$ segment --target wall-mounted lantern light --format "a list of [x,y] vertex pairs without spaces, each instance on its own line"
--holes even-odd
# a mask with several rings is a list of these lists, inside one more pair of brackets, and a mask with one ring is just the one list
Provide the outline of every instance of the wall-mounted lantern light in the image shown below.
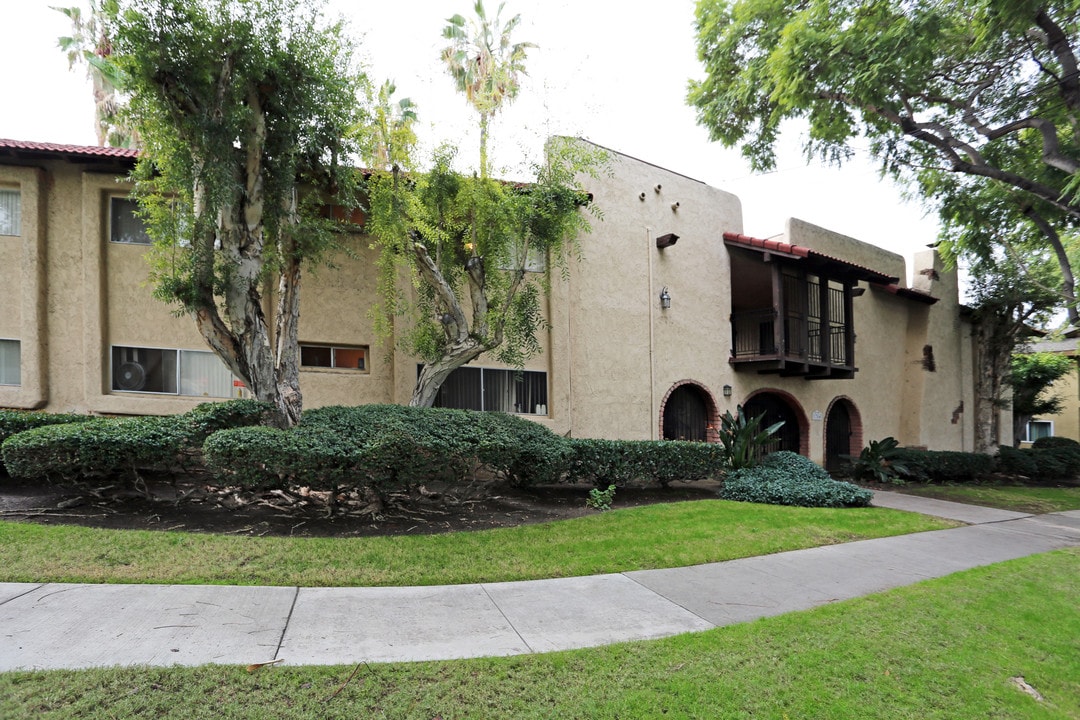
[[673,233],[666,233],[668,234],[661,235],[656,238],[656,245],[658,249],[663,249],[674,245],[679,240],[679,236]]
[[666,287],[664,287],[660,294],[660,303],[661,309],[665,310],[671,308],[671,297]]
[[732,395],[733,389],[731,385],[725,384],[722,389],[723,395],[726,398],[730,398]]

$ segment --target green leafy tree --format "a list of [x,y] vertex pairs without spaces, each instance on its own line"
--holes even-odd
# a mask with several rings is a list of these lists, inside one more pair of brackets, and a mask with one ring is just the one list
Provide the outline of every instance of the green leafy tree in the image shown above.
[[145,147],[136,170],[137,190],[154,242],[154,294],[192,316],[208,345],[259,399],[275,405],[275,424],[286,427],[298,421],[303,403],[299,387],[297,334],[302,265],[320,260],[338,236],[318,211],[331,193],[344,205],[355,201],[354,173],[343,162],[354,151],[345,138],[348,129],[362,125],[361,103],[366,80],[353,63],[353,45],[339,24],[325,23],[318,8],[301,0],[124,0],[117,15],[113,58],[130,82],[129,115]]
[[137,146],[137,137],[122,119],[120,111],[123,106],[125,85],[123,75],[112,59],[112,21],[118,10],[118,0],[90,0],[88,14],[79,5],[67,8],[53,7],[71,20],[72,34],[58,38],[59,49],[65,52],[71,69],[82,63],[86,63],[88,76],[91,81],[95,107],[95,129],[98,145],[130,148]]
[[[564,270],[580,234],[590,229],[588,219],[580,210],[588,197],[578,178],[597,171],[604,161],[603,152],[563,137],[549,141],[544,162],[533,165],[533,182],[522,184],[499,182],[488,178],[488,141],[490,119],[517,94],[529,43],[513,43],[510,36],[521,20],[519,15],[500,23],[501,8],[491,20],[478,0],[474,21],[453,15],[443,33],[453,43],[441,54],[457,86],[478,113],[481,135],[479,176],[464,176],[453,168],[456,150],[444,146],[437,151],[430,172],[405,176],[396,169],[374,173],[368,182],[370,217],[366,226],[380,248],[380,285],[383,304],[376,312],[382,334],[389,335],[393,326],[405,325],[411,329],[402,334],[404,349],[424,360],[410,403],[416,406],[431,406],[449,374],[488,351],[501,361],[518,367],[541,349],[537,336],[545,325],[541,299],[548,286],[549,263]],[[399,268],[406,269],[416,292],[411,297],[399,291]],[[545,264],[545,272],[535,272],[537,258]]]
[[[390,326],[411,328],[403,334],[404,350],[424,360],[410,403],[417,406],[431,406],[448,374],[486,352],[493,352],[500,361],[519,367],[541,348],[536,335],[545,327],[541,299],[548,286],[550,264],[565,271],[567,259],[575,253],[578,235],[589,230],[588,216],[580,208],[588,202],[578,174],[592,172],[603,163],[603,154],[564,137],[549,141],[546,161],[535,166],[534,181],[525,185],[460,174],[453,169],[454,150],[443,147],[436,155],[433,169],[426,173],[406,176],[399,172],[375,172],[367,182],[370,210],[367,228],[380,247],[381,328],[388,335]],[[414,296],[400,292],[399,269],[404,268],[413,282]],[[530,262],[540,257],[548,266],[545,272],[535,272]]]
[[1047,352],[1018,353],[1012,356],[1009,384],[1012,389],[1012,401],[1014,424],[1014,445],[1018,446],[1024,436],[1024,430],[1028,422],[1037,416],[1055,414],[1061,410],[1064,399],[1051,393],[1052,386],[1055,382],[1069,373],[1074,367],[1074,360],[1067,356]]
[[520,77],[525,74],[525,62],[528,50],[537,46],[528,42],[512,43],[511,35],[520,22],[520,15],[515,15],[504,24],[499,21],[504,4],[500,4],[493,18],[488,18],[481,0],[477,0],[474,8],[475,18],[468,20],[458,13],[448,19],[442,35],[452,43],[442,51],[442,58],[458,89],[479,114],[480,144],[480,177],[488,177],[488,142],[490,121],[502,107],[515,99],[520,88]]
[[1039,327],[1050,321],[1057,295],[1053,287],[1056,267],[1051,257],[1028,257],[1023,267],[1013,258],[1000,253],[977,261],[970,268],[970,300],[976,336],[975,381],[975,451],[994,455],[1004,433],[999,425],[999,411],[1009,406],[1008,383],[1013,355],[1032,327]]
[[[698,54],[706,69],[705,79],[690,83],[689,100],[713,138],[741,149],[757,169],[770,169],[775,163],[774,148],[783,122],[794,117],[809,123],[806,153],[837,162],[851,156],[850,141],[862,137],[885,169],[941,205],[945,221],[988,226],[1000,213],[1008,214],[1008,224],[1027,223],[1025,235],[1051,250],[1061,269],[1059,284],[1074,323],[1078,321],[1071,265],[1059,235],[1080,225],[1080,77],[1076,55],[1080,10],[1074,0],[960,0],[948,3],[930,0],[699,0],[696,16]],[[967,205],[958,213],[958,197],[967,193]]]

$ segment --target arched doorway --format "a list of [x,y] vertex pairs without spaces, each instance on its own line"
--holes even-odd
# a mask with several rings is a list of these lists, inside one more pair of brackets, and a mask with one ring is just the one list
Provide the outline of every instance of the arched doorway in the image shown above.
[[805,422],[800,419],[801,414],[784,395],[774,392],[761,392],[751,397],[743,406],[744,412],[749,419],[764,414],[760,427],[765,428],[782,420],[784,424],[774,436],[772,441],[765,447],[765,453],[785,450],[805,455],[802,439]]
[[695,384],[688,382],[674,387],[669,393],[663,404],[662,415],[662,438],[667,440],[707,441],[707,427],[713,422],[716,411],[715,406],[707,391]]
[[833,401],[826,415],[825,428],[825,468],[830,472],[840,471],[848,462],[844,456],[856,455],[861,451],[862,438],[861,419],[855,405],[845,398],[838,398]]

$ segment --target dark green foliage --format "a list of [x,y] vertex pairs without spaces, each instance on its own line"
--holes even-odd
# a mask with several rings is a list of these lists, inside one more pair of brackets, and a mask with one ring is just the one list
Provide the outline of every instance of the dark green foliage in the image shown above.
[[723,446],[713,443],[670,441],[626,441],[591,439],[575,439],[570,441],[573,455],[568,468],[568,482],[587,482],[603,488],[612,483],[618,487],[656,483],[665,486],[675,481],[691,481],[720,476],[725,466],[725,452]]
[[44,426],[18,433],[2,443],[2,455],[11,475],[26,478],[44,478],[135,477],[140,472],[172,472],[192,469],[200,464],[199,447],[209,434],[221,428],[255,424],[266,418],[273,406],[252,400],[235,400],[221,403],[206,403],[184,414],[165,417],[91,418],[79,416],[80,422]]
[[762,430],[761,425],[764,415],[749,418],[740,404],[734,416],[727,410],[721,418],[718,433],[719,441],[724,450],[726,463],[732,470],[755,465],[764,453],[764,449],[778,430],[783,426],[784,422],[780,421]]
[[185,437],[179,424],[171,418],[153,417],[120,418],[98,418],[81,423],[46,426],[24,432],[10,438],[2,445],[5,464],[12,476],[23,478],[59,478],[71,480],[86,477],[132,476],[138,471],[164,471],[180,464]]
[[728,474],[720,494],[724,499],[748,502],[809,507],[857,507],[868,506],[873,496],[872,492],[849,483],[835,480],[822,468],[808,459],[790,451],[779,451],[766,456],[759,465],[735,470]]
[[91,419],[90,415],[50,413],[35,411],[9,410],[0,410],[0,443],[15,434],[41,426],[82,422]]
[[1025,449],[1019,449],[1008,446],[1000,446],[997,458],[999,472],[1016,475],[1039,481],[1072,479],[1080,477],[1080,444],[1074,443],[1054,446]]
[[904,480],[933,483],[953,483],[976,482],[984,479],[995,471],[995,456],[981,453],[971,453],[951,451],[932,451],[903,448],[896,451],[893,461],[901,465],[906,469],[901,475]]
[[[50,413],[34,411],[10,410],[0,410],[0,446],[8,437],[41,426],[83,422],[92,418],[88,415]],[[6,473],[6,468],[2,461],[2,455],[0,455],[0,473]]]
[[1080,442],[1067,437],[1055,436],[1049,436],[1036,439],[1032,444],[1032,449],[1044,449],[1064,447],[1080,448]]
[[360,485],[383,491],[406,488],[433,481],[460,483],[469,480],[480,467],[503,474],[512,484],[523,485],[559,481],[570,452],[565,440],[534,422],[507,414],[389,405],[368,405],[356,407],[327,407],[305,412],[299,425],[290,432],[272,432],[262,428],[231,430],[212,435],[203,446],[208,465],[220,479],[257,487],[293,481],[317,487]]
[[245,428],[214,433],[203,446],[207,465],[222,481],[257,486],[294,482],[322,488],[344,485],[368,486],[378,490],[405,489],[430,481],[468,482],[479,469],[494,471],[516,486],[586,481],[599,487],[689,481],[719,476],[724,468],[724,449],[718,444],[657,441],[568,440],[525,418],[501,413],[388,405],[368,405],[356,407],[326,407],[305,412],[300,423],[291,431],[272,431],[265,428]]
[[871,441],[867,447],[863,449],[858,457],[852,459],[852,473],[855,478],[861,480],[870,480],[882,483],[890,482],[900,484],[904,483],[902,476],[908,472],[907,467],[897,461],[899,450],[899,442],[891,436],[878,441]]

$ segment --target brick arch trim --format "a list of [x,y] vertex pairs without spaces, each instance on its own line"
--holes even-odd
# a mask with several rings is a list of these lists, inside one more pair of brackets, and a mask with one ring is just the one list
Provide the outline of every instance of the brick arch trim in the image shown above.
[[847,408],[851,424],[851,434],[848,455],[858,456],[863,449],[864,435],[861,414],[853,400],[847,396],[841,395],[836,397],[830,402],[825,414],[822,437],[823,447],[827,447],[828,427],[829,419],[834,406],[841,402]]
[[748,401],[760,395],[769,394],[776,396],[785,401],[796,417],[799,431],[799,454],[809,458],[810,446],[810,425],[809,420],[799,400],[789,392],[774,388],[761,388],[754,391],[744,398],[741,404],[745,405]]
[[[708,427],[715,428],[719,425],[719,417],[718,406],[714,395],[704,384],[692,379],[683,379],[672,384],[663,397],[659,407],[658,430],[657,437],[663,438],[665,410],[669,399],[674,391],[684,386],[692,386],[701,393],[705,401],[708,418]],[[715,432],[706,432],[707,442],[719,442],[718,437]]]

